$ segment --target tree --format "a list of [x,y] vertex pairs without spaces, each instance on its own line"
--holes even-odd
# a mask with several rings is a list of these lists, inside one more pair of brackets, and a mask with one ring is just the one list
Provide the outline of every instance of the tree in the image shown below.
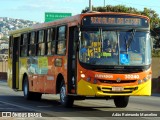
[[141,14],[149,17],[150,19],[151,29],[155,28],[156,27],[160,26],[160,18],[159,18],[157,13],[155,13],[157,12],[151,9],[145,8],[144,9],[141,13]]
[[0,39],[2,40],[4,40],[8,41],[9,39],[5,36],[4,36]]

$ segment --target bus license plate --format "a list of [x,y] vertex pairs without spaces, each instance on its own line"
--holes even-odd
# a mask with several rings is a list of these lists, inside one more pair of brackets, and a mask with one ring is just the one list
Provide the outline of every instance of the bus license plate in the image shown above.
[[112,87],[112,91],[123,91],[125,89],[122,87]]

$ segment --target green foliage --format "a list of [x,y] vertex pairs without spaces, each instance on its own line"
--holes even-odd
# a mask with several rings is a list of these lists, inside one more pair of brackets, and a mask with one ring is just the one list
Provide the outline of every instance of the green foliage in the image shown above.
[[4,40],[8,41],[9,39],[5,36],[0,39],[0,40]]
[[160,50],[158,50],[154,49],[152,52],[152,57],[160,57]]

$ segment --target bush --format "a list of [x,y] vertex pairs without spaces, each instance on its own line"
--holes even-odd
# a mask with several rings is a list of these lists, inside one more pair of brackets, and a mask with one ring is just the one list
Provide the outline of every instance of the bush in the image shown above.
[[154,49],[152,52],[152,57],[160,57],[160,50]]

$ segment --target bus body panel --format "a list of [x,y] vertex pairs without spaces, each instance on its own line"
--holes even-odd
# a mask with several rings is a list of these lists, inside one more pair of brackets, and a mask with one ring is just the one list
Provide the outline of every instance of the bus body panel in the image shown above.
[[[20,75],[19,84],[20,82],[18,91],[19,90],[22,90],[23,80],[24,74],[28,74],[27,75],[29,81],[29,85],[30,91],[34,92],[51,93],[55,94],[56,92],[56,81],[59,74],[63,74],[62,75],[64,78],[66,85],[67,83],[67,75],[65,71],[68,69],[65,67],[62,70],[62,67],[55,67],[54,63],[56,58],[54,58],[50,56],[51,57],[43,57],[21,58],[20,61],[20,72],[19,77]],[[67,59],[63,58],[62,65],[63,66],[65,66],[67,65]],[[32,59],[37,60],[37,62],[35,63],[28,63],[29,59],[30,61]],[[13,82],[10,80],[8,80],[8,82]],[[9,83],[10,85],[13,83]]]
[[19,86],[19,90],[22,90],[23,79],[25,72],[27,74],[28,73],[27,70],[27,59],[25,58],[20,58],[19,61],[20,62],[19,67],[20,67],[19,72],[19,77],[20,75],[19,80],[20,80],[19,83],[20,83]]
[[8,59],[8,69],[7,80],[8,78],[7,82],[10,88],[12,88],[12,60],[10,59]]
[[[114,86],[103,85],[99,85],[87,82],[85,80],[81,79],[78,84],[78,91],[77,89],[78,95],[83,96],[101,97],[110,96],[150,96],[151,94],[151,79],[144,83],[140,85],[128,86],[124,86],[123,88],[127,90],[121,91],[117,91],[115,94],[112,90],[112,87]],[[124,92],[129,92],[133,91],[129,89],[135,89],[136,87],[139,89],[135,90],[131,93],[126,93]],[[99,90],[100,88],[102,90]],[[118,85],[117,87],[119,87]],[[99,86],[99,89],[98,88]]]
[[[124,95],[129,96],[141,96],[139,95],[146,96],[150,96],[151,94],[151,84],[152,76],[151,67],[147,70],[143,72],[126,74],[117,74],[107,73],[97,72],[85,69],[78,65],[79,70],[78,70],[77,93],[78,95],[87,96],[120,96]],[[113,90],[117,88],[118,89],[123,89],[121,90]],[[142,83],[137,83],[140,82]],[[85,77],[82,77],[83,76]],[[121,81],[118,81],[119,80]],[[95,82],[97,83],[94,83]]]

